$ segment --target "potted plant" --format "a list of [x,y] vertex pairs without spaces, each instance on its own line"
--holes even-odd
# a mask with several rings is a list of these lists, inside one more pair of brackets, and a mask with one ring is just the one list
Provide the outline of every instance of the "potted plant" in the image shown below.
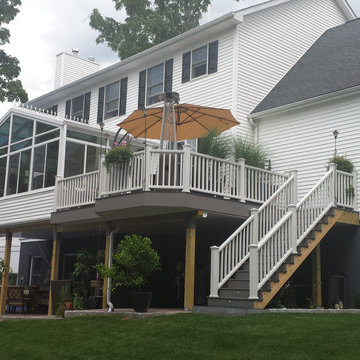
[[108,151],[106,155],[105,156],[104,165],[106,168],[108,173],[110,173],[112,167],[116,165],[119,165],[129,163],[129,162],[133,155],[133,151],[131,150],[129,145],[125,146],[127,147],[118,147],[120,146],[115,147]]
[[135,288],[138,290],[132,294],[133,307],[136,312],[147,312],[151,302],[152,292],[142,292],[143,286],[147,283],[149,275],[161,269],[159,254],[152,248],[152,243],[150,239],[139,235],[133,234],[124,237],[113,254],[113,259],[112,268],[107,268],[104,264],[100,264],[96,267],[100,270],[102,277],[112,277],[112,288],[122,287]]
[[329,160],[327,165],[327,169],[329,169],[329,164],[332,163],[336,164],[337,166],[337,170],[349,173],[352,173],[354,169],[354,166],[351,160],[347,159],[346,156],[334,156],[330,159]]

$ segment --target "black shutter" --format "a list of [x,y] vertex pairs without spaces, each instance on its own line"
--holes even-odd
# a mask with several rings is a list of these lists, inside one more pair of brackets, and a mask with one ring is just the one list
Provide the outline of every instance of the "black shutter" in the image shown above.
[[55,105],[51,107],[51,110],[52,114],[57,116],[58,109],[58,105]]
[[71,109],[71,100],[67,100],[66,102],[65,113],[65,118],[70,119]]
[[128,79],[127,77],[122,79],[121,78],[120,95],[120,100],[119,111],[119,115],[123,115],[126,114],[127,93],[127,87]]
[[173,71],[173,59],[172,59],[165,61],[165,77],[164,92],[171,92],[172,90]]
[[210,74],[216,72],[217,72],[218,60],[218,42],[216,39],[216,41],[209,43],[209,51],[208,70],[208,74]]
[[190,51],[188,52],[183,54],[182,73],[182,83],[184,83],[190,81],[190,73],[191,57],[191,53]]
[[146,70],[144,70],[139,73],[139,83],[138,102],[138,109],[144,109],[145,107],[145,101],[146,83]]
[[104,87],[100,87],[98,93],[98,106],[97,119],[97,123],[100,124],[103,122],[104,103],[104,95],[105,95],[104,91]]
[[87,92],[85,95],[84,104],[84,122],[87,123],[88,123],[90,115],[90,104],[91,92]]

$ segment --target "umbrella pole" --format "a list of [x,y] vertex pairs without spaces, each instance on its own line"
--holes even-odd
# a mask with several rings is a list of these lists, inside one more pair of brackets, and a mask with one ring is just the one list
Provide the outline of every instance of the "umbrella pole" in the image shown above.
[[174,141],[174,150],[177,150],[177,138],[176,127],[175,110],[174,105],[174,101],[175,100],[171,99],[172,113],[173,119]]

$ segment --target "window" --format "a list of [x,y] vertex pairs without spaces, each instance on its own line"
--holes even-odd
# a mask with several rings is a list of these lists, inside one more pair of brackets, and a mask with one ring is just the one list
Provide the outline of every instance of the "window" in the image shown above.
[[164,65],[163,63],[148,69],[147,82],[147,106],[160,101],[159,100],[158,95],[162,93],[163,93],[164,75]]
[[66,118],[85,123],[88,123],[89,119],[90,108],[90,104],[91,92],[88,92],[88,93],[81,95],[66,101],[65,116]]
[[34,120],[12,115],[0,127],[0,197],[26,192],[31,190],[55,185],[55,177],[57,170],[59,138],[60,132],[58,127]]
[[97,122],[100,123],[104,120],[114,117],[124,115],[126,112],[127,88],[127,78],[124,78],[119,81],[116,81],[103,87],[99,88],[99,92]]
[[183,54],[182,79],[182,83],[190,81],[190,79],[198,77],[203,75],[212,73],[217,72],[218,54],[218,41],[215,41],[208,44]]
[[139,73],[139,85],[138,108],[143,109],[145,105],[150,105],[159,102],[159,94],[166,92],[172,92],[173,62],[173,58],[165,62],[152,67]]

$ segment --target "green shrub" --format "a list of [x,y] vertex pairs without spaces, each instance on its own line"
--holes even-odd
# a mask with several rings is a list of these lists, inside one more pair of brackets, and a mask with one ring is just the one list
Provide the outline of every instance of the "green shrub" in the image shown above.
[[104,165],[109,173],[112,167],[112,166],[117,165],[123,163],[129,162],[133,155],[133,151],[131,150],[129,146],[125,147],[115,147],[108,151],[106,155],[105,154],[105,158]]
[[240,138],[234,138],[233,141],[233,156],[235,161],[237,161],[241,158],[244,158],[247,165],[248,165],[260,168],[265,168],[266,159],[268,158],[266,151],[262,147],[262,146],[258,144],[254,144],[250,142]]
[[215,157],[225,159],[231,155],[231,142],[227,138],[219,136],[215,129],[211,129],[206,136],[199,139],[198,142],[198,152],[204,154]]
[[120,286],[127,287],[138,287],[141,291],[141,287],[147,283],[148,278],[152,273],[161,269],[160,258],[157,252],[152,247],[152,241],[148,238],[133,234],[124,237],[113,254],[113,261],[112,266],[109,270],[103,263],[96,266],[100,270],[102,277],[111,277],[113,289]]
[[354,169],[354,166],[351,160],[347,159],[346,156],[334,156],[333,158],[329,159],[327,166],[327,169],[329,169],[330,162],[331,163],[333,163],[337,165],[337,170],[349,173],[352,173]]

